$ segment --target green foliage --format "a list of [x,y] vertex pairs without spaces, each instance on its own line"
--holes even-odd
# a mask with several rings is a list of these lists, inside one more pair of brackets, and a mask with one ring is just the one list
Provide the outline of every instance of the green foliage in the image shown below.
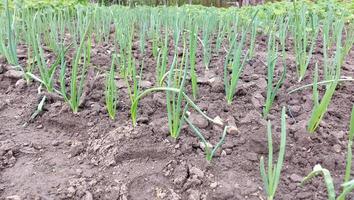
[[205,138],[198,128],[194,126],[192,122],[186,117],[184,117],[185,120],[189,126],[197,136],[200,141],[204,144],[205,148],[206,159],[209,163],[211,161],[217,150],[221,147],[224,142],[227,132],[228,126],[225,126],[221,137],[219,141],[215,146],[213,149],[210,144]]
[[347,195],[352,191],[354,190],[354,180],[350,180],[351,171],[352,163],[352,149],[354,133],[354,106],[353,106],[351,114],[351,116],[349,124],[349,132],[347,153],[347,157],[345,171],[344,182],[342,185],[343,190],[342,191],[336,198],[336,194],[333,181],[331,174],[327,169],[323,168],[318,164],[314,167],[312,172],[307,175],[303,180],[301,184],[302,185],[316,176],[322,174],[327,188],[328,199],[331,200],[345,200]]
[[292,32],[294,39],[294,46],[296,58],[297,72],[298,72],[299,80],[300,82],[304,77],[306,72],[312,58],[312,54],[316,43],[317,43],[317,39],[319,30],[319,22],[318,15],[312,12],[308,12],[308,8],[302,4],[300,8],[298,8],[299,5],[294,0],[294,8],[293,27]]
[[[314,106],[308,124],[308,131],[311,133],[315,132],[328,108],[337,86],[340,79],[341,69],[346,56],[352,47],[354,40],[352,37],[353,35],[352,28],[349,32],[349,37],[343,45],[342,42],[342,34],[338,34],[336,45],[336,49],[334,59],[331,65],[333,72],[331,76],[333,82],[331,82],[327,85],[326,90],[321,100],[319,102],[319,93],[317,89],[318,74],[317,65],[315,70],[313,88]],[[337,31],[341,33],[343,28],[343,23],[342,26],[337,26],[338,30]]]
[[[67,68],[66,63],[62,53],[61,60],[61,71],[59,79],[60,83],[60,93],[72,109],[73,113],[77,113],[79,107],[81,103],[81,99],[83,92],[84,82],[86,77],[86,73],[91,59],[91,39],[90,35],[91,29],[91,23],[90,18],[85,18],[87,19],[77,23],[83,31],[80,36],[81,39],[79,45],[75,45],[76,52],[74,60],[72,64],[71,70],[70,83],[70,94],[67,94],[65,76]],[[79,18],[85,15],[81,12],[79,12]],[[83,60],[82,66],[81,64],[81,60]],[[81,71],[79,67],[80,67],[81,65]]]
[[117,92],[117,88],[115,80],[116,69],[115,64],[116,66],[116,60],[117,58],[114,54],[112,57],[112,62],[110,70],[106,75],[106,83],[105,92],[106,108],[108,113],[111,119],[114,120],[116,115],[117,99],[118,97]]
[[[18,5],[22,7],[27,8],[41,9],[50,7],[53,8],[57,9],[67,7],[73,7],[79,4],[83,5],[87,5],[89,1],[90,0],[9,0],[11,7],[14,7],[14,5]],[[1,3],[0,4],[0,10],[3,9],[3,8],[5,4]]]
[[[243,28],[240,41],[237,41],[238,37],[238,34],[234,37],[232,42],[231,47],[226,57],[226,60],[224,66],[224,84],[226,96],[227,103],[230,104],[232,103],[234,95],[235,95],[238,82],[239,79],[247,60],[248,56],[248,50],[246,54],[247,55],[243,55],[243,48],[245,43],[247,31]],[[229,66],[231,69],[231,73],[229,76],[229,70]]]
[[194,23],[190,21],[190,24],[191,30],[189,34],[189,41],[190,47],[189,46],[190,53],[189,51],[190,58],[189,56],[190,64],[190,73],[192,89],[192,93],[195,100],[197,98],[197,94],[198,88],[197,82],[196,63],[197,43],[198,45],[197,40],[198,36],[197,35],[198,31],[198,27],[197,23]]
[[303,180],[301,184],[302,185],[303,185],[310,180],[316,176],[321,174],[324,176],[324,180],[327,188],[328,198],[330,200],[345,200],[347,195],[352,191],[354,190],[354,180],[350,180],[352,161],[352,147],[354,132],[354,106],[353,106],[351,114],[349,133],[349,138],[347,150],[347,154],[346,167],[344,181],[345,182],[341,185],[343,189],[341,193],[336,197],[336,194],[334,185],[333,180],[330,173],[327,169],[323,168],[318,164],[314,166],[313,171],[306,176]]
[[285,111],[286,111],[285,107],[283,107],[281,115],[281,134],[280,151],[279,151],[277,163],[274,166],[273,161],[273,150],[272,135],[271,124],[269,120],[268,123],[267,127],[268,145],[268,173],[266,173],[266,172],[263,155],[261,158],[260,161],[260,171],[264,186],[265,190],[268,200],[273,200],[275,196],[276,190],[280,180],[280,176],[283,165],[284,157],[285,159],[286,139],[286,115]]
[[141,80],[142,76],[142,71],[144,67],[144,59],[142,62],[139,73],[138,75],[137,73],[135,61],[133,58],[129,58],[129,59],[133,59],[127,63],[128,65],[127,69],[131,72],[131,75],[126,74],[124,79],[127,85],[129,97],[130,97],[131,104],[131,108],[130,110],[131,114],[131,118],[134,126],[136,125],[137,111],[137,104],[134,104],[135,99],[137,99],[141,92],[140,85]]
[[15,18],[15,13],[16,12],[11,9],[10,9],[8,0],[3,0],[5,9],[5,13],[4,16],[0,16],[0,23],[4,25],[5,28],[0,28],[0,54],[3,54],[7,60],[8,63],[13,65],[16,66],[20,63],[18,63],[17,50],[17,40],[15,36],[15,27],[16,23]]
[[266,117],[270,111],[271,107],[279,89],[282,85],[286,77],[285,51],[285,41],[287,26],[287,22],[283,23],[281,21],[279,33],[282,46],[283,70],[283,71],[281,76],[274,86],[273,85],[274,73],[278,58],[277,51],[278,53],[278,47],[276,46],[276,42],[274,33],[270,33],[269,36],[268,42],[267,63],[267,89],[266,102],[263,111],[263,116]]

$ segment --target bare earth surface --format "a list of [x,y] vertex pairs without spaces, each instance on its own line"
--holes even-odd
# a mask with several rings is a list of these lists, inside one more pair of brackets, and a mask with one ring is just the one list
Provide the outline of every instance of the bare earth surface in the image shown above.
[[[117,119],[113,122],[109,119],[104,106],[104,79],[102,69],[107,69],[111,61],[109,53],[114,49],[112,45],[93,47],[92,69],[89,73],[85,100],[78,114],[74,115],[63,101],[55,96],[49,96],[44,107],[44,112],[33,120],[29,121],[43,95],[37,93],[38,83],[27,84],[10,74],[3,58],[0,62],[0,199],[71,199],[170,200],[220,200],[265,199],[259,171],[259,158],[267,154],[266,123],[261,114],[266,92],[266,68],[264,64],[266,55],[266,38],[259,36],[257,44],[255,58],[249,61],[245,68],[238,86],[236,96],[231,106],[226,104],[222,81],[224,53],[220,56],[214,55],[208,71],[203,67],[200,54],[198,58],[199,94],[197,105],[211,117],[220,116],[227,124],[235,124],[238,129],[230,132],[227,136],[224,144],[210,164],[205,160],[204,153],[199,141],[188,127],[183,128],[180,138],[176,141],[169,137],[164,93],[157,93],[146,96],[139,104],[138,125],[133,127],[129,116],[130,106],[125,83],[117,77],[119,100]],[[270,115],[275,136],[274,140],[279,141],[281,107],[287,104],[287,143],[286,156],[276,199],[327,199],[325,185],[320,177],[302,187],[298,184],[312,169],[315,164],[320,164],[331,171],[338,192],[344,176],[346,150],[350,111],[354,101],[354,89],[353,82],[343,82],[339,85],[321,125],[315,134],[311,135],[306,131],[306,124],[312,110],[312,89],[308,88],[291,94],[286,93],[292,88],[311,83],[314,63],[311,63],[305,79],[302,83],[298,83],[294,62],[294,54],[289,44],[287,64],[288,68],[287,78],[276,99]],[[212,145],[217,142],[222,132],[221,128],[210,123],[192,111],[192,120],[203,132]],[[142,87],[148,88],[155,84],[155,61],[151,54],[151,46],[148,44]],[[352,49],[343,67],[342,75],[354,77],[354,52]],[[314,53],[313,62],[318,61],[320,67],[322,62],[321,46]],[[18,50],[23,63],[27,60],[24,46]],[[142,59],[136,47],[133,55],[138,59]],[[279,63],[276,74],[278,78],[282,68]]]

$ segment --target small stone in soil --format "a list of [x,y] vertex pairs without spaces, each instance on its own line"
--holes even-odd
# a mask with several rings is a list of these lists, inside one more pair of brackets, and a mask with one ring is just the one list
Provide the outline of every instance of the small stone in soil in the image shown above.
[[333,134],[337,139],[343,139],[344,138],[344,134],[346,134],[342,131],[334,131]]
[[191,167],[190,169],[190,173],[193,175],[194,175],[199,178],[203,178],[204,176],[204,172],[200,169],[195,167]]
[[144,116],[142,116],[137,119],[137,123],[147,123],[149,120],[149,118]]
[[249,153],[245,153],[245,157],[249,160],[252,161],[258,161],[258,159],[257,154],[252,152],[247,152]]
[[16,79],[21,79],[23,77],[24,73],[22,71],[14,70],[8,70],[5,74],[4,73],[5,77]]
[[[206,145],[202,142],[199,143],[201,149],[204,151],[206,146],[204,146]],[[207,145],[209,148],[213,148],[213,145],[209,143],[207,143]]]
[[256,184],[253,183],[255,182],[253,182],[249,180],[248,180],[246,184],[248,185],[242,190],[241,189],[241,194],[244,195],[248,195],[257,191],[258,188]]
[[264,98],[261,93],[256,93],[256,95],[255,93],[251,99],[251,101],[254,107],[257,109],[261,108],[264,104],[265,99]]
[[20,196],[16,195],[11,195],[13,196],[8,196],[4,199],[9,200],[21,200]]
[[189,193],[188,200],[200,200],[200,192],[197,190],[189,190]]
[[55,141],[52,141],[52,146],[57,146],[61,143],[57,140],[53,140]]
[[199,128],[203,129],[207,127],[208,125],[208,120],[206,118],[199,114],[193,113],[191,113],[189,117],[190,120],[192,124]]
[[232,149],[228,148],[226,149],[225,150],[226,154],[229,155],[232,153]]
[[83,172],[83,170],[81,169],[76,169],[75,171],[77,175],[81,175]]
[[310,192],[301,192],[296,195],[296,199],[311,199],[312,193]]
[[224,124],[222,119],[218,116],[216,116],[213,120],[215,121],[213,122],[220,126],[224,126],[222,125]]
[[301,182],[303,179],[303,177],[299,175],[295,174],[291,174],[290,176],[290,180],[294,182]]
[[295,105],[290,107],[290,111],[292,116],[295,117],[299,116],[301,113],[301,109],[302,107],[298,105]]
[[82,199],[85,200],[93,200],[93,196],[90,192],[86,191],[85,194],[84,198]]
[[152,86],[153,84],[149,81],[141,81],[140,84],[141,87],[144,88],[148,88]]
[[23,89],[25,87],[26,83],[27,82],[23,79],[19,79],[15,84],[16,88],[19,89]]
[[256,84],[261,90],[262,91],[264,91],[265,90],[267,86],[267,82],[265,78],[261,77],[262,78],[259,78]]
[[238,128],[234,126],[230,126],[229,128],[228,126],[227,132],[228,134],[233,135],[237,135],[239,132]]
[[210,186],[213,190],[214,189],[218,186],[218,183],[216,182],[214,182],[210,184]]
[[116,85],[118,89],[126,88],[126,84],[124,80],[123,79],[119,79],[121,80],[116,81]]
[[38,129],[40,129],[44,127],[42,126],[44,125],[40,124],[39,125],[35,127]]
[[72,186],[67,189],[68,193],[73,194],[76,192],[75,188]]
[[227,155],[226,151],[222,150],[221,155],[223,157]]
[[341,152],[341,146],[337,144],[336,144],[334,145],[333,146],[333,150],[337,153]]
[[80,154],[84,151],[84,146],[80,143],[76,145],[71,147],[70,152],[70,156],[73,157],[74,157]]

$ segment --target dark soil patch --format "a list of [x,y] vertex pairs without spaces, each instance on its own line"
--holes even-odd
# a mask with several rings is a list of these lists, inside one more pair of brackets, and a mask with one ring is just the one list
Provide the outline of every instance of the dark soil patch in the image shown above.
[[[200,108],[212,117],[220,116],[224,120],[237,125],[239,131],[228,135],[224,144],[210,165],[206,160],[198,140],[188,127],[184,128],[179,139],[175,141],[168,136],[166,108],[164,102],[164,94],[158,93],[146,96],[139,105],[138,123],[137,127],[132,126],[129,114],[130,105],[125,85],[118,79],[119,100],[117,120],[112,121],[108,118],[104,105],[104,80],[102,76],[92,77],[85,101],[78,114],[74,115],[60,99],[50,98],[45,106],[45,112],[33,121],[25,125],[41,98],[37,93],[38,83],[27,85],[5,76],[6,68],[0,72],[0,194],[1,198],[40,199],[119,199],[123,200],[182,199],[196,200],[203,199],[265,199],[259,172],[259,157],[267,154],[266,121],[262,118],[261,113],[265,98],[266,78],[266,68],[263,63],[266,55],[266,41],[260,36],[256,48],[256,56],[246,66],[240,80],[235,98],[231,106],[226,104],[223,88],[222,76],[224,53],[213,56],[208,72],[204,69],[200,55],[198,55],[199,97],[196,102]],[[277,199],[327,199],[325,187],[322,178],[317,178],[305,187],[299,186],[299,181],[310,172],[315,164],[320,164],[331,171],[338,191],[344,175],[349,116],[354,100],[354,83],[346,82],[341,83],[317,132],[310,136],[305,127],[312,108],[312,93],[311,88],[287,95],[288,89],[312,82],[312,70],[315,63],[311,63],[304,82],[298,84],[293,51],[289,48],[287,61],[288,67],[287,78],[276,99],[270,115],[276,141],[279,137],[281,107],[287,104],[288,110],[287,114],[288,132],[286,157],[277,194]],[[101,52],[113,51],[113,46],[106,45],[93,48],[92,65],[97,67],[94,74],[110,67],[110,56]],[[156,63],[151,54],[151,46],[148,45],[143,79],[146,85],[155,84],[155,69]],[[222,131],[221,128],[208,123],[202,130],[212,144],[216,143]],[[343,67],[342,75],[354,77],[354,53],[352,49]],[[322,54],[315,51],[313,60],[322,63]],[[142,58],[137,49],[133,51],[137,59]],[[0,66],[6,66],[3,59]],[[24,54],[22,62],[26,59]]]

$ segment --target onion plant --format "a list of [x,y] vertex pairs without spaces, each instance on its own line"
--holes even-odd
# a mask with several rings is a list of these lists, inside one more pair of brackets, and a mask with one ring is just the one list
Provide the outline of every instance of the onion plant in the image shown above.
[[68,49],[68,48],[63,49],[65,48],[62,47],[61,51],[57,56],[56,61],[52,64],[48,66],[48,63],[45,57],[43,48],[41,46],[41,41],[38,35],[37,36],[33,29],[30,34],[32,35],[31,39],[31,46],[33,50],[34,58],[36,62],[38,69],[40,73],[40,77],[34,74],[30,71],[26,72],[26,75],[35,80],[41,83],[47,90],[50,93],[54,91],[54,83],[55,79],[54,77],[56,70],[59,65],[61,65],[62,58],[65,54]]
[[215,47],[217,55],[219,55],[223,42],[225,38],[226,30],[227,26],[229,26],[229,24],[226,20],[224,21],[219,21],[218,26],[218,32],[216,38],[216,42]]
[[[324,62],[323,66],[324,70],[324,76],[325,80],[331,80],[333,77],[334,72],[335,74],[335,69],[333,69],[333,65],[329,65],[330,58],[329,57],[328,52],[329,50],[332,46],[332,39],[330,39],[337,36],[334,34],[339,32],[335,31],[334,30],[339,29],[335,28],[332,30],[330,28],[334,26],[337,27],[343,23],[343,20],[339,20],[335,23],[334,18],[333,7],[329,6],[326,17],[323,21],[323,56]],[[331,35],[331,30],[332,32],[333,30],[333,35]],[[341,31],[340,34],[342,34]]]
[[152,10],[150,15],[150,19],[149,36],[152,41],[152,53],[154,58],[156,59],[158,55],[159,48],[161,48],[162,42],[160,37],[161,33],[161,21],[160,17],[157,12],[157,10]]
[[205,13],[203,16],[203,21],[208,21],[208,23],[201,23],[204,25],[201,27],[202,31],[202,40],[203,57],[203,61],[202,61],[206,69],[208,69],[211,58],[211,48],[210,41],[211,32],[214,25],[215,27],[215,18],[214,16],[209,14],[210,13]]
[[[77,113],[80,105],[80,100],[83,93],[84,82],[86,78],[86,72],[87,72],[91,57],[91,41],[90,32],[91,24],[90,19],[86,19],[87,21],[81,24],[81,28],[85,29],[85,30],[80,37],[81,38],[80,43],[76,49],[77,49],[73,62],[71,66],[70,87],[70,94],[67,94],[66,83],[65,79],[66,69],[66,63],[62,54],[61,59],[61,65],[62,65],[59,79],[60,85],[60,93],[64,99],[69,105],[73,112],[73,113]],[[80,71],[79,66],[82,66],[81,70],[81,76],[79,76]],[[82,65],[80,64],[81,58],[83,61]]]
[[131,118],[134,126],[136,125],[137,111],[137,104],[134,104],[134,100],[139,96],[141,92],[140,88],[140,84],[142,75],[142,71],[144,67],[144,61],[142,61],[139,75],[138,76],[135,64],[136,66],[134,59],[126,64],[131,65],[127,67],[131,72],[132,73],[130,76],[126,75],[125,78],[124,78],[127,85],[128,93],[130,98],[131,104],[131,108],[130,110],[131,114]]
[[275,98],[279,89],[282,85],[286,77],[285,48],[285,41],[286,37],[287,23],[281,23],[279,27],[280,27],[279,34],[280,42],[282,46],[282,55],[283,71],[281,76],[275,85],[274,87],[273,85],[274,73],[278,58],[277,51],[278,53],[278,47],[276,46],[276,42],[274,33],[271,32],[269,35],[267,53],[267,87],[266,100],[265,105],[263,111],[263,117],[267,117],[268,113],[269,113]]
[[282,108],[281,119],[281,137],[280,148],[278,156],[278,159],[276,164],[273,163],[273,151],[272,134],[272,130],[270,121],[269,120],[267,125],[268,151],[268,172],[266,172],[264,160],[263,156],[261,157],[260,162],[260,171],[264,186],[264,187],[267,197],[268,200],[273,200],[275,196],[277,187],[279,183],[280,179],[280,176],[283,165],[284,157],[285,157],[286,141],[286,111],[285,107]]
[[[168,126],[170,130],[171,135],[174,139],[178,137],[184,122],[184,116],[188,108],[188,104],[183,108],[183,94],[185,87],[185,83],[187,74],[188,64],[188,59],[185,41],[184,39],[184,46],[183,53],[179,69],[176,67],[178,63],[177,62],[176,55],[169,71],[167,87],[172,88],[178,88],[180,93],[169,92],[171,91],[166,91],[166,100],[168,120]],[[183,70],[183,74],[181,73]]]
[[143,55],[145,52],[145,47],[146,39],[147,25],[143,20],[141,23],[140,21],[139,34],[139,43],[140,51]]
[[45,96],[43,96],[37,107],[37,108],[32,114],[30,118],[30,121],[35,119],[41,112],[43,112],[44,103],[45,103],[47,97]]
[[[151,92],[164,91],[166,95],[166,101],[168,120],[168,125],[171,137],[178,138],[182,127],[185,121],[185,115],[190,105],[193,108],[208,120],[216,124],[221,125],[217,120],[213,120],[201,111],[190,98],[186,95],[185,90],[185,83],[188,70],[189,61],[188,60],[188,51],[186,47],[186,36],[184,33],[183,38],[183,51],[182,56],[179,63],[178,60],[178,53],[179,52],[175,51],[173,60],[170,68],[168,72],[163,76],[160,84],[164,83],[163,79],[167,76],[168,78],[166,87],[157,87],[148,89],[141,93],[140,93],[135,97],[131,107],[131,112],[136,114],[139,101],[141,98]],[[175,50],[177,47],[180,35],[177,30],[177,32],[175,35]],[[133,123],[137,120],[133,119]]]
[[[256,15],[254,19],[252,22],[251,26],[250,41],[249,54],[249,58],[253,58],[254,56],[254,52],[256,40],[256,38],[258,30],[259,23],[260,23],[258,18],[257,17]],[[257,10],[256,12],[258,12]]]
[[112,62],[111,67],[109,73],[108,72],[106,76],[105,95],[106,107],[109,117],[113,120],[114,120],[116,115],[117,99],[118,98],[117,93],[117,88],[115,80],[115,74],[116,68],[115,66],[117,57],[114,55],[112,57]]
[[309,64],[312,58],[312,54],[317,40],[319,29],[319,22],[318,17],[314,12],[310,12],[308,17],[307,15],[307,9],[303,4],[299,10],[298,10],[296,6],[296,1],[294,1],[294,9],[295,15],[293,20],[294,26],[293,25],[294,42],[294,46],[296,58],[297,71],[299,76],[299,83],[303,79],[307,70]]
[[[315,132],[323,117],[330,103],[332,97],[335,91],[337,86],[340,79],[340,74],[343,63],[347,54],[352,47],[354,40],[353,38],[348,38],[343,47],[342,41],[342,37],[340,33],[337,38],[336,45],[336,51],[333,63],[331,68],[335,68],[335,72],[333,75],[333,82],[327,84],[326,90],[320,102],[319,99],[319,93],[317,89],[318,85],[317,83],[318,77],[318,70],[316,65],[316,67],[314,76],[313,93],[314,105],[311,116],[308,123],[308,131],[311,133]],[[347,34],[353,36],[353,32]]]
[[210,144],[205,138],[198,128],[194,126],[192,122],[185,116],[184,118],[187,123],[189,126],[197,136],[200,141],[204,144],[205,148],[206,159],[208,162],[212,162],[211,161],[216,152],[222,145],[223,144],[226,137],[228,126],[225,126],[221,137],[219,141],[215,146],[214,148],[210,147]]
[[188,68],[188,52],[186,48],[185,35],[183,38],[183,43],[184,45],[182,57],[180,62],[177,61],[177,51],[175,54],[173,61],[169,70],[167,73],[168,78],[166,87],[157,87],[148,89],[143,92],[137,96],[132,104],[132,108],[137,109],[138,103],[141,98],[151,92],[164,91],[166,94],[166,100],[168,120],[168,124],[170,133],[172,138],[178,138],[182,127],[185,121],[185,115],[190,105],[193,108],[208,120],[216,124],[221,125],[217,120],[212,119],[202,112],[195,104],[185,93],[185,84]]
[[[184,116],[186,112],[188,109],[188,103],[183,107],[183,94],[185,86],[185,81],[187,73],[187,62],[186,62],[183,73],[182,77],[181,74],[177,75],[177,77],[173,77],[175,73],[173,72],[175,71],[173,66],[171,66],[169,78],[167,87],[172,88],[179,88],[179,92],[178,93],[167,91],[166,92],[166,100],[168,119],[168,123],[171,136],[171,137],[176,138],[179,136],[182,127],[184,123]],[[184,63],[181,63],[182,67]],[[179,73],[177,70],[176,73]]]
[[169,39],[168,30],[166,27],[164,35],[165,34],[163,45],[160,50],[158,54],[157,62],[156,75],[156,80],[157,86],[162,86],[163,82],[163,78],[167,70],[168,61]]
[[198,27],[197,23],[195,23],[191,22],[190,27],[191,25],[191,29],[189,35],[189,47],[190,53],[189,51],[190,58],[189,56],[190,64],[190,73],[192,89],[192,94],[195,100],[197,98],[197,94],[198,88],[197,82],[196,63],[197,42],[198,35]]
[[[239,23],[239,17],[236,17],[234,21],[235,21],[234,28],[235,33],[230,32],[229,34],[232,35],[229,37],[230,47],[227,53],[226,58],[224,65],[224,85],[226,96],[227,104],[231,104],[235,95],[238,82],[239,79],[247,60],[249,56],[249,48],[244,54],[243,49],[245,45],[247,33],[248,33],[251,26],[259,11],[260,10],[256,10],[253,14],[252,19],[251,17],[250,22],[245,24]],[[231,73],[230,78],[228,71],[229,67],[231,69]],[[242,30],[238,31],[238,28],[239,24]]]
[[121,62],[124,62],[121,66],[120,72],[123,77],[131,75],[131,68],[126,68],[132,66],[132,60],[133,62],[132,56],[133,58],[132,51],[133,42],[134,34],[134,30],[135,30],[133,25],[127,24],[116,20],[115,23],[116,30],[114,31],[116,32],[115,39],[117,40],[117,44],[119,44],[119,47],[115,47],[120,50],[121,60]]
[[347,195],[354,189],[354,179],[350,180],[352,161],[352,146],[354,134],[354,106],[353,106],[351,114],[349,133],[349,138],[347,152],[346,167],[344,179],[344,183],[341,185],[343,189],[341,193],[336,197],[336,194],[334,185],[333,180],[330,173],[327,169],[323,168],[318,164],[314,167],[312,172],[307,175],[303,180],[301,184],[304,185],[308,181],[318,175],[322,174],[327,188],[328,199],[331,200],[345,200]]
[[113,20],[112,17],[112,11],[110,7],[102,6],[94,6],[93,25],[95,32],[95,38],[96,42],[100,43],[105,42],[109,42],[110,30],[111,25]]
[[[188,103],[183,107],[184,97],[183,99],[183,94],[185,87],[185,83],[187,74],[188,64],[189,64],[188,59],[188,53],[186,48],[186,44],[185,35],[183,35],[183,50],[182,57],[180,63],[178,63],[177,56],[177,51],[175,51],[175,55],[172,64],[168,73],[168,77],[167,86],[169,88],[178,88],[179,92],[178,93],[166,91],[166,100],[168,119],[168,124],[170,133],[172,138],[177,138],[184,123],[184,116],[188,108]],[[176,50],[178,45],[179,37],[179,33],[177,29],[175,44]]]
[[64,45],[65,35],[65,28],[63,12],[59,11],[58,13],[56,10],[48,10],[42,17],[42,19],[46,21],[44,22],[50,26],[46,28],[48,29],[46,30],[45,30],[43,35],[48,47],[50,47],[51,50],[57,54],[59,54],[62,49]]
[[8,63],[15,66],[19,65],[17,54],[17,43],[15,29],[15,17],[16,17],[14,13],[13,14],[10,8],[9,9],[9,4],[8,0],[4,0],[5,16],[0,15],[2,19],[0,19],[1,24],[3,24],[5,28],[0,28],[0,53],[4,55]]
[[[244,55],[243,54],[243,45],[244,47],[247,32],[245,26],[242,31],[241,37],[240,41],[237,42],[238,34],[235,36],[233,40],[229,51],[227,54],[226,59],[224,65],[224,84],[226,96],[227,103],[230,104],[232,103],[234,95],[235,95],[238,82],[240,76],[246,63],[248,52]],[[231,69],[231,74],[229,79],[229,74],[228,69],[229,65]]]
[[[351,172],[352,162],[352,149],[354,134],[354,105],[352,108],[351,116],[349,124],[349,133],[348,138],[347,151],[346,168],[344,180],[344,184],[345,183],[349,181],[350,181]],[[345,200],[345,196],[344,194],[344,198]]]

